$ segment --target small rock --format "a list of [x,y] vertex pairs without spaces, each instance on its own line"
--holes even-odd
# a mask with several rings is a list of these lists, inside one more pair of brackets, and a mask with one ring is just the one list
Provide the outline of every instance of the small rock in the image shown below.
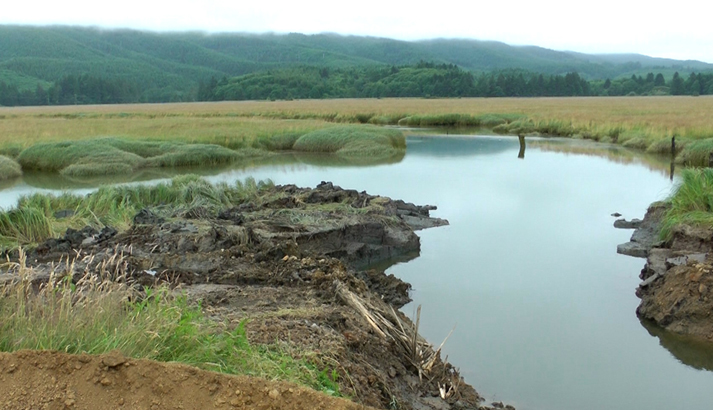
[[107,355],[102,358],[102,363],[109,368],[114,368],[126,363],[127,359],[120,353],[111,353]]
[[639,243],[630,241],[624,244],[617,245],[617,253],[634,257],[638,257],[645,258],[648,256],[649,250],[646,246]]
[[636,229],[640,227],[642,223],[642,220],[638,219],[633,219],[630,221],[628,221],[622,218],[623,219],[617,219],[614,223],[614,227],[620,229]]
[[271,389],[268,394],[270,398],[274,399],[278,399],[280,396],[280,394],[278,390],[274,389]]
[[148,225],[164,223],[165,219],[160,217],[151,211],[147,209],[142,209],[134,216],[133,220],[134,224],[141,225]]
[[91,246],[96,244],[97,242],[96,238],[92,236],[92,237],[85,238],[81,243],[81,246]]

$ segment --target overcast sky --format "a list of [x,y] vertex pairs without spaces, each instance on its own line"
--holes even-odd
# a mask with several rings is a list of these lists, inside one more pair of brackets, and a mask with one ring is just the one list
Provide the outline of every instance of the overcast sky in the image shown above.
[[535,45],[558,50],[570,50],[591,53],[617,53],[634,52],[652,56],[680,59],[695,59],[713,63],[713,2],[704,1],[684,3],[622,0],[602,0],[587,2],[568,0],[512,0],[508,1],[446,0],[424,2],[396,0],[360,0],[348,2],[316,0],[199,0],[134,0],[112,1],[81,0],[4,0],[0,8],[0,24],[62,24],[169,31],[198,30],[212,32],[296,32],[308,34],[326,32],[385,37],[408,40],[439,38],[464,38],[501,41],[512,45]]

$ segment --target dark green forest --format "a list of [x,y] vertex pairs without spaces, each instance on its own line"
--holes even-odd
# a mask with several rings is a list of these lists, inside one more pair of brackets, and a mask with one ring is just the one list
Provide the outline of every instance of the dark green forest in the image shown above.
[[164,33],[59,26],[41,27],[0,25],[0,105],[87,104],[138,102],[169,102],[224,99],[266,99],[412,96],[418,97],[580,95],[710,94],[710,75],[713,65],[697,61],[684,61],[654,58],[641,55],[591,55],[550,50],[534,46],[516,47],[502,43],[471,40],[435,40],[411,42],[379,38],[323,34],[315,35]]
[[[628,79],[587,81],[575,72],[562,75],[547,75],[517,70],[500,71],[475,75],[453,65],[422,63],[412,66],[385,66],[354,68],[299,67],[265,71],[232,78],[212,79],[199,85],[194,99],[199,101],[319,99],[323,98],[454,97],[526,97],[559,96],[686,95],[700,95],[713,94],[713,73],[705,74],[692,73],[685,79],[676,72],[669,82],[660,74],[649,73],[645,76],[634,76]],[[21,90],[16,86],[0,82],[0,106],[41,105],[106,104],[143,102],[139,84],[120,79],[105,79],[88,75],[67,75],[46,88],[39,84],[34,90]]]

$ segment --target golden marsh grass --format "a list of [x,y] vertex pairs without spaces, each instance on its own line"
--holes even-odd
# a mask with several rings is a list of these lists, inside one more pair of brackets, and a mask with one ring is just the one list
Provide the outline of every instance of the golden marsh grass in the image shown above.
[[634,131],[647,138],[655,140],[675,134],[692,139],[713,137],[713,96],[691,97],[668,97],[595,97],[537,98],[391,99],[340,99],[336,100],[256,101],[196,103],[0,108],[0,145],[19,144],[24,147],[43,141],[73,140],[105,136],[177,140],[231,145],[229,141],[249,139],[283,133],[302,133],[330,126],[334,122],[355,122],[358,115],[382,116],[391,118],[394,123],[400,118],[415,115],[466,114],[475,116],[489,114],[523,114],[536,123],[555,121],[577,129],[594,131],[618,128],[624,131]]

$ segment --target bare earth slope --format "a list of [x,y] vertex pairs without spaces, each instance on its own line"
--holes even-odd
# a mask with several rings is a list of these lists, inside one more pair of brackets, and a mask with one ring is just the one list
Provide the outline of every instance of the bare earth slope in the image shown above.
[[[649,209],[641,225],[632,236],[632,242],[619,246],[619,252],[648,258],[640,277],[642,281],[636,292],[641,301],[636,313],[641,319],[650,321],[668,331],[690,336],[708,341],[713,341],[713,231],[701,227],[679,226],[674,229],[672,238],[667,244],[658,240],[658,225],[666,210],[666,204],[656,202]],[[632,248],[635,252],[629,253]]]
[[183,409],[188,410],[249,408],[254,409],[325,409],[354,410],[367,408],[360,405],[288,383],[270,382],[255,378],[218,374],[175,363],[160,363],[156,361],[128,359],[118,354],[97,356],[91,355],[71,355],[55,352],[25,350],[12,354],[0,353],[0,408],[7,410],[45,409],[49,410],[72,409],[82,410],[113,409],[147,409],[154,410]]

